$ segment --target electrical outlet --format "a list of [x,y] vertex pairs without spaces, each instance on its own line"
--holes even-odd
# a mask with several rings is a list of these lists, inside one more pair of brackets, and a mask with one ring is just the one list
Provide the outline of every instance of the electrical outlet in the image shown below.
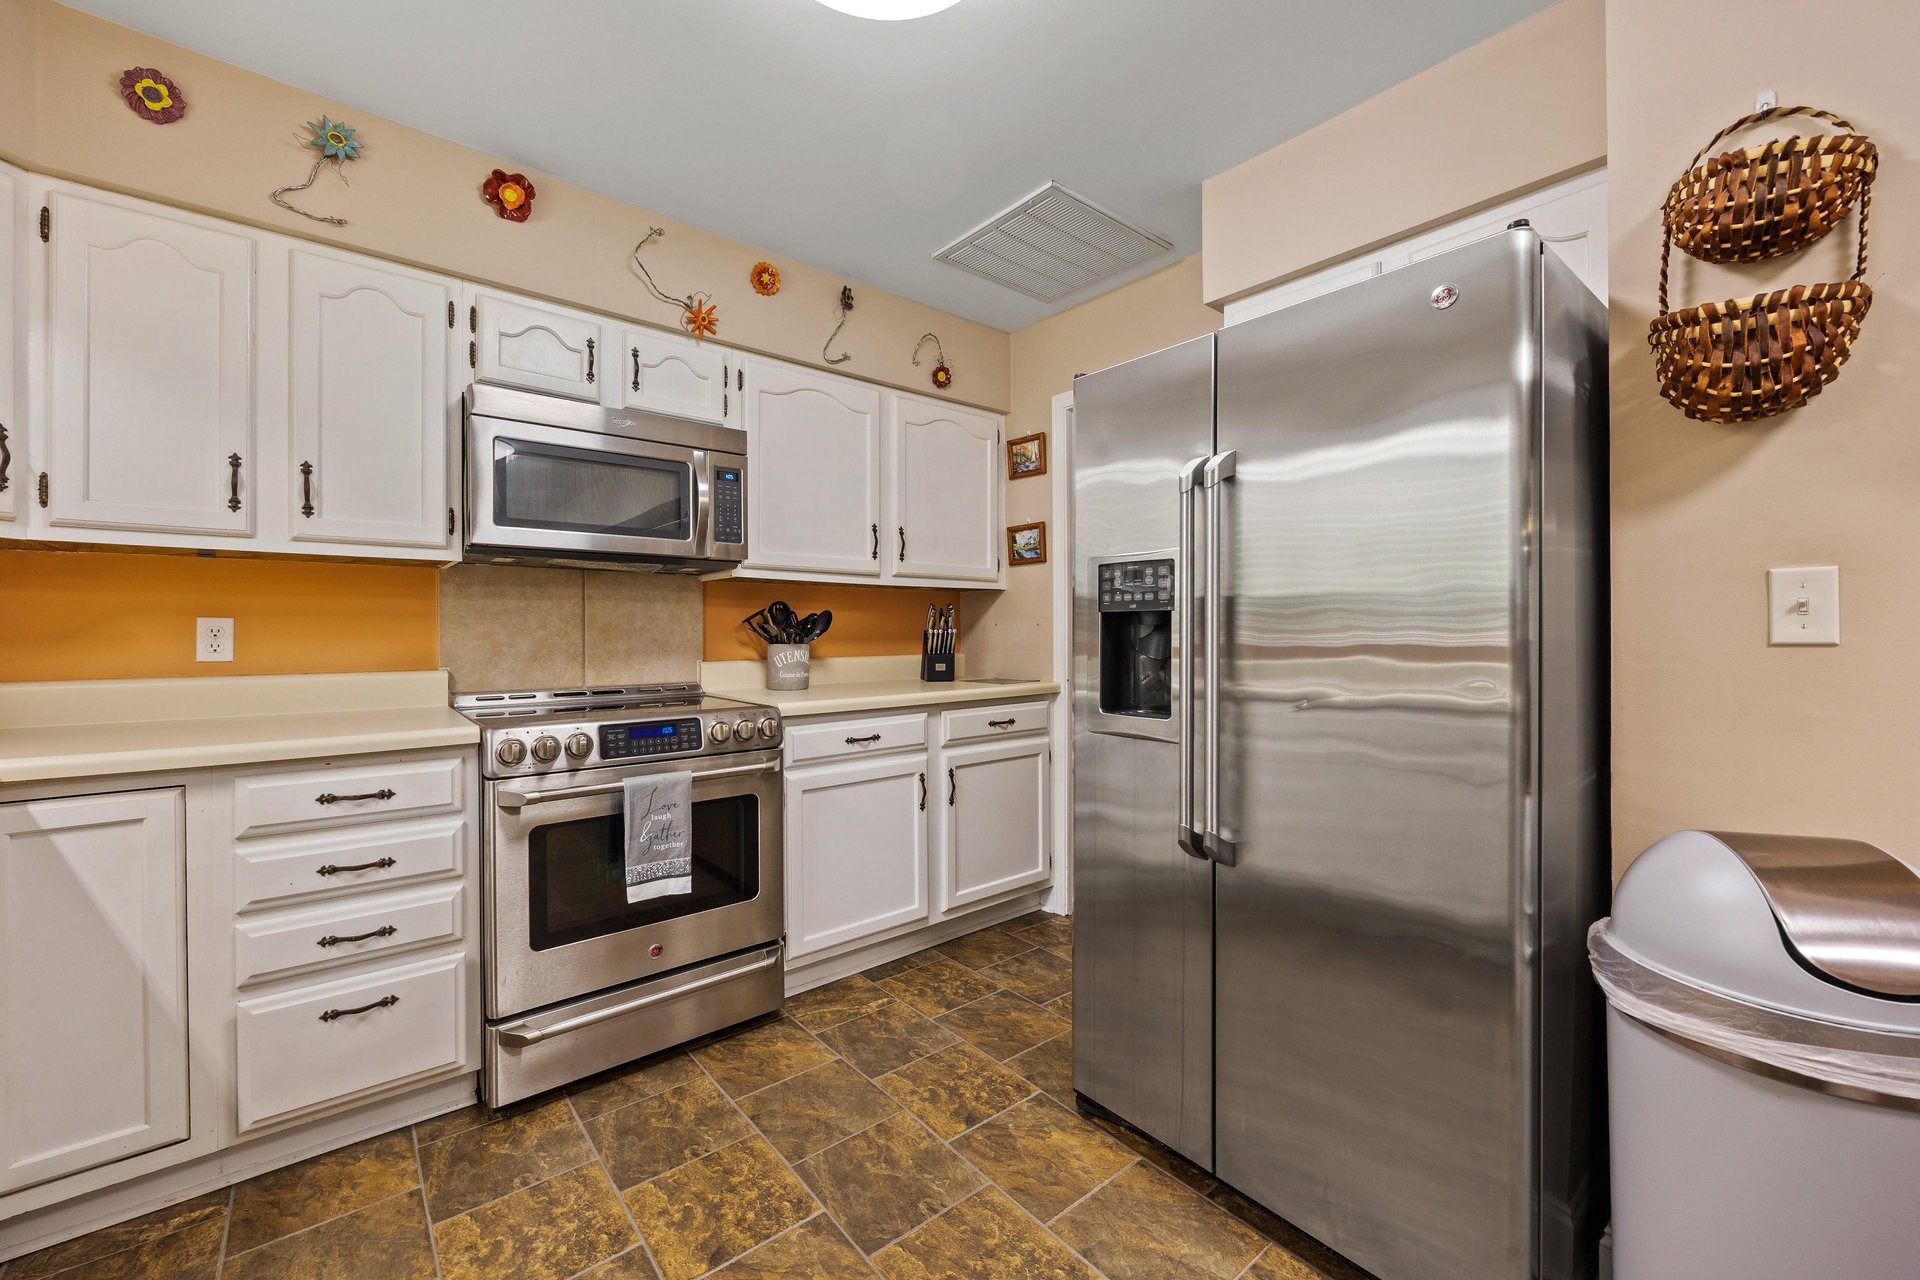
[[233,662],[234,640],[234,622],[232,618],[216,618],[202,617],[197,619],[196,662]]

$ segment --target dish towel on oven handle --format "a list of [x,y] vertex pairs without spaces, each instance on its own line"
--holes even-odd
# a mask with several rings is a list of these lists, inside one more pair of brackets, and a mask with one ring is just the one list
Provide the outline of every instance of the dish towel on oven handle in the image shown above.
[[692,775],[687,771],[628,778],[624,781],[625,875],[627,902],[632,903],[692,893],[690,836]]

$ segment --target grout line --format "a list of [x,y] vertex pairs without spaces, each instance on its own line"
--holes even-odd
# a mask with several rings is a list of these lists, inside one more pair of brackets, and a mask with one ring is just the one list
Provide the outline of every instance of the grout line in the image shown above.
[[[228,1192],[227,1206],[224,1216],[222,1233],[219,1247],[216,1257],[216,1266],[214,1280],[219,1280],[224,1271],[227,1255],[227,1248],[230,1237],[238,1184],[229,1185]],[[0,1266],[0,1273],[4,1273],[5,1268]]]
[[1135,1165],[1145,1162],[1143,1157],[1129,1152],[1131,1159],[1119,1169],[1081,1197],[1068,1205],[1045,1222],[1049,1223],[1057,1221],[1081,1205]]
[[421,1146],[417,1132],[417,1125],[409,1125],[408,1130],[412,1143],[417,1172],[423,1217],[426,1223],[428,1241],[434,1264],[434,1273],[437,1280],[443,1278],[443,1270],[439,1255],[430,1204],[427,1197]]
[[[642,1250],[657,1276],[665,1274],[654,1255],[626,1200],[624,1191],[614,1177],[601,1152],[574,1107],[571,1094],[562,1094],[570,1115],[586,1142],[595,1162],[601,1170],[634,1231],[638,1246]],[[602,1258],[596,1265],[611,1260]],[[623,1256],[629,1249],[613,1256]]]
[[[419,1190],[423,1192],[423,1188],[407,1188],[407,1189],[358,1206],[353,1209],[318,1222],[313,1223],[269,1240],[231,1256],[241,1257],[311,1232],[362,1211],[388,1202]],[[422,1198],[424,1208],[424,1192]]]
[[1269,1242],[1248,1263],[1241,1271],[1236,1274],[1235,1280],[1244,1280],[1258,1262],[1276,1247],[1273,1243]]

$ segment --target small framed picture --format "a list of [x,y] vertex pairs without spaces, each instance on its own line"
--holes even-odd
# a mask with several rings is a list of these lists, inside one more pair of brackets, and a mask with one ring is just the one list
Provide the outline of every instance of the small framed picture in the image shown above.
[[1013,565],[1042,564],[1047,561],[1046,522],[1041,521],[1021,525],[1011,526],[1007,529],[1009,563]]
[[1047,474],[1046,433],[1037,433],[1012,439],[1007,442],[1008,472],[1009,479]]

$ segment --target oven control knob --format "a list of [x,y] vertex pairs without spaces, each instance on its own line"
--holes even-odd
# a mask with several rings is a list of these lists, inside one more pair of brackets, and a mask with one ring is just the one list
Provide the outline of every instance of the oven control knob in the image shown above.
[[741,742],[751,741],[755,733],[755,724],[752,720],[742,719],[734,724],[734,737]]
[[760,736],[769,740],[775,738],[780,730],[780,723],[776,718],[768,717],[759,722],[758,729]]
[[584,732],[575,732],[566,739],[565,746],[566,753],[572,759],[583,759],[589,755],[593,748],[593,739]]
[[535,760],[541,763],[549,763],[555,760],[560,753],[561,745],[558,739],[550,735],[543,735],[537,737],[532,746],[532,753]]
[[732,736],[733,727],[725,722],[715,721],[709,728],[709,738],[716,744],[725,742]]
[[496,750],[496,758],[502,765],[516,766],[526,759],[527,751],[526,745],[521,739],[509,738],[500,742]]

